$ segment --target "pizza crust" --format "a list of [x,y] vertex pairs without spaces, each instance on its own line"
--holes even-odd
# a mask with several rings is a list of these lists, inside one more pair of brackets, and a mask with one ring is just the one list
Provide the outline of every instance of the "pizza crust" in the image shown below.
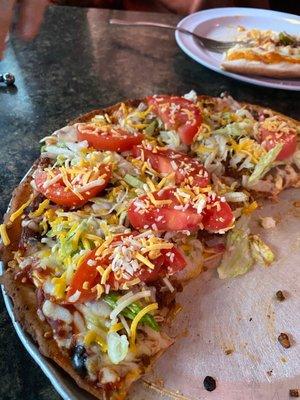
[[221,66],[224,70],[240,74],[259,75],[274,78],[300,78],[300,64],[295,64],[284,62],[273,64],[267,64],[262,62],[256,61],[250,61],[243,59],[238,60],[234,60],[230,61],[225,59],[221,64]]

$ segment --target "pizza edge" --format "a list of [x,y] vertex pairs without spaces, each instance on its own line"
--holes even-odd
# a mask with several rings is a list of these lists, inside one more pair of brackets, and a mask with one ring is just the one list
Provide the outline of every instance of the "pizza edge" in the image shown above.
[[221,64],[221,66],[224,70],[240,74],[260,75],[272,78],[300,78],[300,65],[284,62],[276,63],[272,64],[268,64],[258,61],[249,61],[245,59],[233,60],[229,60],[225,59]]

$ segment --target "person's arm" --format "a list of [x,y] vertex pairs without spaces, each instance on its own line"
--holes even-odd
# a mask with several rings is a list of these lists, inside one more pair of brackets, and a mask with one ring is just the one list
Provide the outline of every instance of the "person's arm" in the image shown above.
[[219,7],[244,7],[269,8],[269,0],[157,0],[171,11],[181,14],[187,14],[195,12],[202,9],[212,8]]
[[[43,18],[44,12],[48,2],[47,0],[22,0],[18,3],[19,9],[19,17],[17,23],[17,29],[21,37],[26,40],[32,39],[38,32]],[[0,60],[3,56],[3,54],[5,47],[5,43],[6,37],[10,29],[13,17],[14,9],[16,2],[15,0],[1,0],[0,3]]]
[[178,13],[185,14],[192,13],[202,8],[207,1],[205,0],[189,0],[191,1],[185,0],[159,0],[160,4],[161,3],[165,6],[171,11]]

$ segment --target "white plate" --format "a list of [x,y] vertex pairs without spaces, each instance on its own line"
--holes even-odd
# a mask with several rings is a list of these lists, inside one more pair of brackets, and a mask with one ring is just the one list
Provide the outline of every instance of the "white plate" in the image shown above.
[[[194,31],[200,35],[207,37],[224,41],[234,40],[234,36],[237,26],[242,26],[247,28],[270,29],[276,31],[285,31],[291,34],[299,34],[300,30],[300,17],[291,14],[259,9],[247,8],[232,8],[219,8],[202,11],[188,16],[178,23],[178,27],[184,28],[190,31]],[[206,50],[197,44],[192,36],[176,31],[175,35],[177,43],[186,54],[201,64],[217,72],[235,79],[261,86],[290,90],[300,90],[300,79],[274,79],[265,77],[245,75],[241,75],[225,71],[220,68],[220,63],[222,58],[222,54],[214,53]]]

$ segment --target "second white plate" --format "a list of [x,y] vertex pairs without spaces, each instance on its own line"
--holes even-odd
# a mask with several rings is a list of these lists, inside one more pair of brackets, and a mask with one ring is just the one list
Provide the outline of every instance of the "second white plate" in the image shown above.
[[[268,10],[248,8],[234,8],[228,7],[205,10],[188,16],[179,22],[178,26],[197,33],[200,35],[223,41],[229,41],[234,39],[234,35],[238,26],[242,26],[246,28],[269,29],[276,31],[285,31],[291,34],[299,34],[300,28],[300,18],[295,15]],[[176,31],[175,37],[178,45],[186,54],[201,64],[215,71],[232,78],[256,85],[282,89],[300,91],[300,79],[274,79],[265,77],[237,74],[225,71],[220,66],[222,55],[208,51],[197,44],[193,37],[180,32]]]

